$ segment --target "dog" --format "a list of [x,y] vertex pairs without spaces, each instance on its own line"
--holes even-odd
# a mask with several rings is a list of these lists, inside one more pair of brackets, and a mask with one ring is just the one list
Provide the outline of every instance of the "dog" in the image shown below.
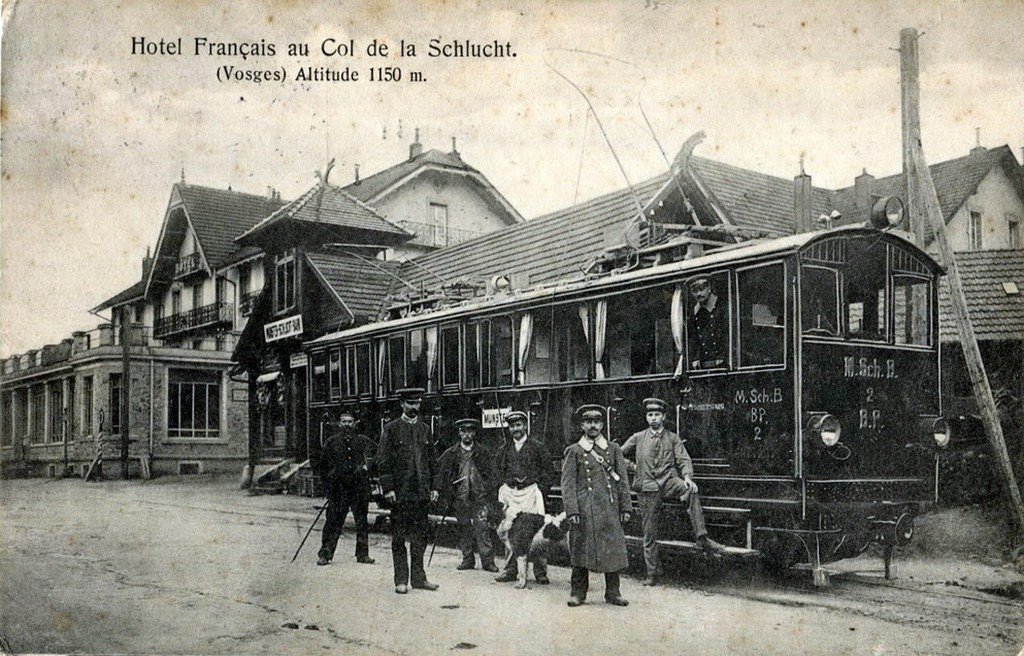
[[527,581],[529,563],[531,557],[537,560],[545,559],[551,545],[560,542],[565,538],[566,532],[562,525],[566,516],[564,512],[556,516],[524,512],[520,512],[514,517],[507,533],[503,538],[508,556],[507,564],[512,558],[516,558],[517,570],[517,581],[514,586],[517,590],[528,588]]

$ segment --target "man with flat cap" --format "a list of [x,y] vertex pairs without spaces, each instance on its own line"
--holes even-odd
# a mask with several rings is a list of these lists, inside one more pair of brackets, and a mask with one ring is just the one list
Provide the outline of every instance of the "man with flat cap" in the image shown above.
[[485,447],[476,443],[476,435],[481,422],[474,418],[464,418],[455,422],[459,436],[458,441],[443,453],[438,462],[434,488],[442,495],[447,512],[457,519],[459,546],[462,553],[462,560],[457,570],[470,570],[475,568],[474,540],[479,552],[482,569],[489,572],[498,572],[494,562],[491,534],[491,526],[488,520],[488,509],[495,492],[494,466],[491,454]]
[[[395,590],[398,594],[407,594],[410,583],[413,589],[437,590],[437,585],[427,580],[423,563],[429,525],[428,511],[430,504],[437,501],[438,493],[434,487],[435,458],[431,430],[418,417],[423,389],[408,388],[397,391],[401,400],[402,416],[384,425],[378,446],[377,463],[381,486],[386,500],[392,504],[392,550]],[[407,554],[406,541],[410,547]]]
[[[498,499],[503,508],[504,517],[497,529],[498,535],[504,540],[516,515],[523,512],[545,515],[545,501],[554,477],[552,465],[546,448],[542,442],[528,435],[528,415],[521,411],[514,411],[505,416],[511,440],[504,443],[498,452],[496,461],[497,479],[499,484]],[[547,574],[546,559],[542,549],[537,549],[531,554],[536,581],[542,585],[550,582]],[[517,580],[518,568],[515,558],[509,558],[504,570],[495,580],[499,582],[510,582]]]
[[664,423],[668,404],[659,398],[648,398],[643,400],[648,428],[630,436],[621,448],[625,457],[634,457],[637,468],[632,488],[638,493],[642,520],[643,546],[646,569],[644,585],[653,586],[663,573],[658,552],[658,526],[663,508],[663,502],[667,500],[681,503],[687,511],[698,547],[710,554],[719,555],[724,547],[708,538],[697,486],[693,479],[693,465],[681,438],[675,433],[666,429]]
[[583,434],[579,441],[567,447],[564,454],[561,481],[564,508],[569,522],[569,547],[572,570],[570,608],[585,604],[589,586],[589,571],[605,573],[605,602],[618,606],[625,606],[629,603],[621,596],[619,572],[628,566],[625,538],[622,525],[630,520],[631,503],[626,462],[618,445],[603,436],[605,409],[599,405],[583,405],[576,412]]
[[319,467],[327,503],[327,519],[322,534],[322,545],[318,555],[317,565],[328,565],[333,558],[337,544],[346,516],[351,508],[356,528],[356,539],[355,554],[357,562],[365,564],[375,563],[368,553],[368,523],[367,519],[370,490],[369,470],[375,456],[376,446],[369,438],[356,432],[354,415],[344,410],[339,417],[338,424],[324,443],[320,456]]

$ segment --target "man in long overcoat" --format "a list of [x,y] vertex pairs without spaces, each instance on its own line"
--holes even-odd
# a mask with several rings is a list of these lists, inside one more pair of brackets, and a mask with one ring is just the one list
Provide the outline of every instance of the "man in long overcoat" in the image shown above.
[[570,607],[577,607],[585,603],[589,586],[589,571],[605,573],[605,598],[608,603],[624,607],[629,603],[621,596],[619,572],[628,566],[623,524],[630,520],[631,503],[626,462],[618,445],[607,440],[603,434],[605,409],[598,405],[583,405],[577,411],[583,436],[564,451],[561,483],[564,507],[569,523],[569,547],[572,570]]
[[319,464],[328,504],[326,522],[322,535],[322,542],[317,565],[328,565],[332,560],[346,516],[351,508],[356,529],[355,555],[358,563],[371,564],[375,561],[368,554],[368,505],[370,497],[369,469],[375,456],[376,446],[368,437],[356,433],[354,415],[343,411],[339,418],[338,428],[328,437],[321,452]]
[[497,572],[498,568],[494,564],[493,549],[488,511],[495,494],[495,476],[492,456],[484,446],[476,443],[476,434],[481,422],[473,418],[466,418],[455,421],[460,439],[443,453],[438,462],[435,487],[441,494],[448,513],[457,519],[459,547],[462,553],[462,561],[456,568],[460,570],[470,570],[475,568],[474,541],[480,556],[482,569],[489,572]]
[[[427,580],[423,563],[429,526],[428,512],[430,503],[437,502],[438,492],[433,487],[436,464],[431,431],[418,416],[423,389],[417,388],[399,390],[403,412],[401,417],[386,424],[383,428],[378,448],[377,463],[381,486],[386,500],[393,504],[391,516],[392,530],[392,549],[395,591],[400,594],[407,594],[410,582],[413,589],[436,590],[439,586]],[[410,546],[407,554],[406,541]]]

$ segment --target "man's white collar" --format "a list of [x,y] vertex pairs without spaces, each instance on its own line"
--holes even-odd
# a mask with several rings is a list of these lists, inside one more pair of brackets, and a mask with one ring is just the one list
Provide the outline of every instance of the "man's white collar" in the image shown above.
[[592,442],[585,436],[581,437],[578,443],[585,451],[590,452],[595,445],[602,450],[606,450],[608,447],[608,442],[604,435],[600,435]]

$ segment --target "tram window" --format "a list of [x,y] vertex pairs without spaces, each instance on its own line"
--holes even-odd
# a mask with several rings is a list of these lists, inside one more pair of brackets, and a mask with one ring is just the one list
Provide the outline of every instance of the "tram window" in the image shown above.
[[584,380],[588,378],[590,366],[590,351],[588,337],[591,333],[589,311],[589,306],[584,304],[557,307],[552,318],[553,330],[553,346],[552,373],[556,381]]
[[330,397],[332,400],[340,398],[341,392],[341,354],[339,350],[330,351],[329,375]]
[[464,348],[465,358],[465,387],[468,389],[476,389],[481,387],[481,366],[479,346],[479,333],[482,324],[477,323],[467,325],[465,333],[465,344]]
[[460,382],[459,333],[458,324],[441,327],[441,384],[443,388],[458,387]]
[[554,311],[550,308],[545,308],[532,313],[532,333],[529,337],[525,348],[520,351],[525,353],[525,361],[520,365],[525,373],[525,380],[521,381],[526,384],[547,383],[553,381],[552,351],[553,332],[552,328]]
[[886,337],[886,306],[885,302],[887,267],[886,245],[877,241],[851,240],[849,244],[848,255],[844,270],[844,285],[845,313],[847,336],[853,338],[880,341],[884,341]]
[[671,373],[674,369],[675,348],[671,328],[671,303],[675,286],[663,286],[615,296],[608,298],[604,358],[607,378],[650,375],[660,373]]
[[354,346],[349,346],[345,348],[345,356],[343,360],[344,370],[344,380],[343,395],[346,397],[352,397],[357,396],[358,392],[356,370],[356,350]]
[[311,359],[311,383],[312,401],[315,403],[325,403],[328,399],[328,381],[327,368],[328,364],[327,360],[328,356],[327,352],[312,353]]
[[387,371],[387,381],[388,383],[387,392],[394,392],[401,388],[405,387],[405,378],[406,374],[405,367],[406,362],[405,357],[405,335],[398,335],[388,338],[387,343],[388,366]]
[[702,275],[689,280],[686,286],[689,296],[686,312],[688,358],[691,368],[697,370],[729,367],[729,296],[728,273],[711,275]]
[[408,336],[408,347],[407,351],[408,359],[406,365],[406,386],[427,389],[428,372],[427,367],[427,347],[424,329],[410,330]]
[[739,344],[740,366],[750,366],[782,364],[784,360],[785,281],[783,264],[779,263],[745,270],[738,273],[739,314]]
[[838,272],[834,269],[825,267],[804,265],[801,269],[801,305],[802,329],[805,334],[830,336],[839,337],[839,281]]
[[370,378],[370,347],[369,343],[356,345],[356,364],[355,369],[356,377],[353,386],[353,393],[362,395],[371,393]]
[[509,315],[490,319],[485,319],[467,326],[465,351],[466,355],[466,387],[471,389],[483,387],[508,386],[512,385],[513,375],[512,319]]
[[893,280],[894,296],[893,301],[895,320],[895,344],[930,345],[930,309],[931,289],[930,280],[908,276],[894,276]]

